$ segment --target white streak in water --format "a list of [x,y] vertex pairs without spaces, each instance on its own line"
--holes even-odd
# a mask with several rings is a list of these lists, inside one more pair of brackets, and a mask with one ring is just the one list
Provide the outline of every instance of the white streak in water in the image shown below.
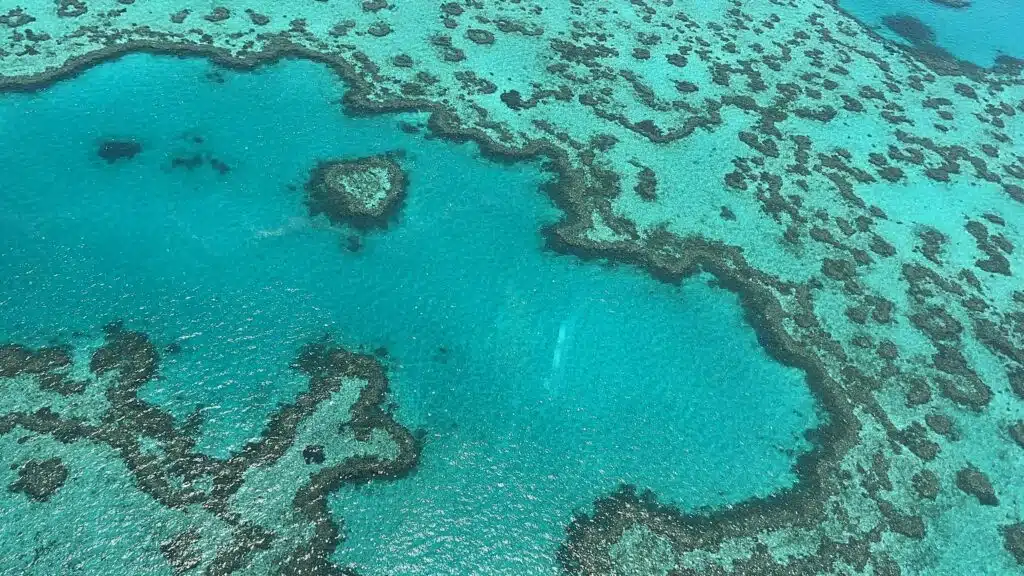
[[285,224],[279,227],[271,229],[261,229],[254,232],[254,237],[258,239],[278,237],[305,229],[310,225],[307,219],[293,216],[289,218]]
[[560,323],[555,345],[553,350],[551,366],[548,376],[545,381],[545,388],[550,392],[555,392],[563,372],[564,358],[568,350],[568,347],[573,334],[576,321],[577,311],[572,311],[574,312]]

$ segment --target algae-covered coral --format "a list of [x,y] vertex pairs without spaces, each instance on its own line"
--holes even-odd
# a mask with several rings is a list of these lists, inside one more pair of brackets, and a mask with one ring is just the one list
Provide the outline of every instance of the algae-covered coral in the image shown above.
[[88,0],[54,3],[23,1],[0,19],[7,28],[0,64],[5,89],[31,89],[108,58],[136,50],[206,55],[225,65],[245,67],[288,55],[331,63],[352,86],[345,103],[352,111],[432,110],[430,128],[448,138],[477,140],[486,152],[509,159],[543,154],[560,178],[549,190],[567,216],[546,234],[551,248],[634,263],[671,282],[702,268],[741,293],[764,344],[807,370],[830,421],[816,434],[817,450],[798,461],[799,485],[781,495],[703,514],[677,510],[641,490],[622,488],[573,521],[559,556],[566,571],[584,574],[627,572],[632,562],[653,573],[945,573],[979,558],[992,570],[1016,570],[1019,552],[1024,292],[1019,288],[1021,223],[1024,218],[1024,153],[1018,143],[1024,100],[1019,64],[1007,58],[991,70],[960,61],[925,41],[906,51],[879,38],[829,2],[740,1],[526,2],[312,2],[299,6],[223,2],[220,6]]

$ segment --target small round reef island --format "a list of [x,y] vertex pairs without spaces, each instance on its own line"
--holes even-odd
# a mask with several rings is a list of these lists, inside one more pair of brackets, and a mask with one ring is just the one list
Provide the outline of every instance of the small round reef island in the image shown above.
[[312,216],[323,214],[334,224],[347,224],[359,229],[386,228],[390,219],[398,210],[405,196],[406,178],[401,166],[390,153],[376,156],[353,159],[330,160],[321,162],[314,168],[306,185],[308,208]]

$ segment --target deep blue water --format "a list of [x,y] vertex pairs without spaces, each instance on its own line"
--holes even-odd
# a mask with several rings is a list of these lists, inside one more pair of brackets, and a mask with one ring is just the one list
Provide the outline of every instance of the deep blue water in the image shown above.
[[[408,479],[340,491],[332,502],[349,539],[339,550],[338,561],[357,563],[366,574],[545,574],[555,572],[553,553],[572,514],[624,481],[652,488],[664,499],[689,508],[722,505],[791,486],[793,453],[808,449],[802,433],[818,421],[803,373],[770,360],[745,323],[736,297],[697,276],[680,286],[665,285],[632,268],[600,266],[544,251],[539,228],[560,216],[538,187],[549,176],[530,163],[504,167],[482,159],[473,145],[457,145],[399,131],[397,120],[423,122],[423,116],[346,117],[338,104],[344,88],[326,68],[309,62],[287,62],[246,74],[219,70],[204,61],[133,55],[33,94],[0,94],[0,340],[38,344],[98,328],[119,317],[163,344],[180,342],[182,353],[166,357],[161,379],[140,394],[182,416],[203,404],[207,415],[201,447],[221,455],[259,433],[274,406],[293,397],[306,383],[287,367],[300,345],[327,332],[348,346],[370,350],[384,345],[400,421],[427,434],[420,469]],[[397,224],[366,237],[359,253],[345,250],[347,232],[306,216],[301,187],[318,159],[362,156],[402,150],[411,188]],[[137,139],[144,148],[135,158],[108,164],[95,153],[101,140],[112,137]],[[191,170],[172,166],[172,158],[200,154],[207,161]],[[213,157],[230,167],[220,174],[207,160]]]
[[929,0],[839,0],[839,5],[849,13],[888,38],[903,43],[908,43],[884,26],[882,20],[886,15],[907,14],[915,17],[930,27],[935,32],[935,43],[959,58],[986,68],[992,66],[997,56],[1003,54],[1017,58],[1024,58],[1024,35],[1020,34],[1024,26],[1024,5],[1018,0],[973,0],[967,8],[954,9]]

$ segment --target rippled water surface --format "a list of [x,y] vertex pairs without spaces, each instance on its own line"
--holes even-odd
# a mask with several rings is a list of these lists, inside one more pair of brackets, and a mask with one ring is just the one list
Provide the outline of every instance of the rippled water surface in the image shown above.
[[[181,352],[165,355],[160,377],[139,394],[183,418],[200,405],[207,414],[198,449],[222,457],[260,432],[270,411],[305,388],[289,364],[300,346],[328,332],[351,349],[383,349],[398,419],[425,439],[421,461],[409,478],[339,490],[330,505],[347,538],[335,558],[368,574],[555,574],[554,552],[573,514],[625,481],[654,489],[662,499],[691,507],[726,505],[790,486],[795,455],[810,448],[802,434],[819,423],[803,373],[771,360],[744,319],[737,297],[699,274],[678,287],[658,282],[636,269],[589,263],[543,250],[541,227],[560,217],[539,187],[550,176],[533,163],[498,165],[481,158],[476,149],[399,130],[398,120],[423,125],[425,116],[346,117],[338,103],[344,89],[327,68],[308,62],[286,62],[245,74],[220,70],[204,61],[136,55],[102,65],[35,94],[0,94],[0,340],[38,345],[72,340],[118,318],[163,346],[176,342]],[[61,555],[70,549],[99,571],[152,565],[153,546],[89,541],[96,524],[145,523],[146,516],[109,514],[132,488],[117,461],[98,461],[106,471],[72,469],[66,490],[88,485],[81,500],[55,513],[15,492],[0,491],[1,506],[17,521],[0,523],[0,550],[20,571],[71,565]],[[360,157],[395,151],[409,179],[408,199],[390,228],[350,239],[355,232],[308,217],[303,183],[319,159]],[[136,140],[142,149],[136,156],[108,163],[97,154],[104,140]],[[5,485],[15,476],[5,463],[0,474]],[[125,526],[124,534],[146,533],[146,526]],[[56,540],[76,539],[69,549]]]

